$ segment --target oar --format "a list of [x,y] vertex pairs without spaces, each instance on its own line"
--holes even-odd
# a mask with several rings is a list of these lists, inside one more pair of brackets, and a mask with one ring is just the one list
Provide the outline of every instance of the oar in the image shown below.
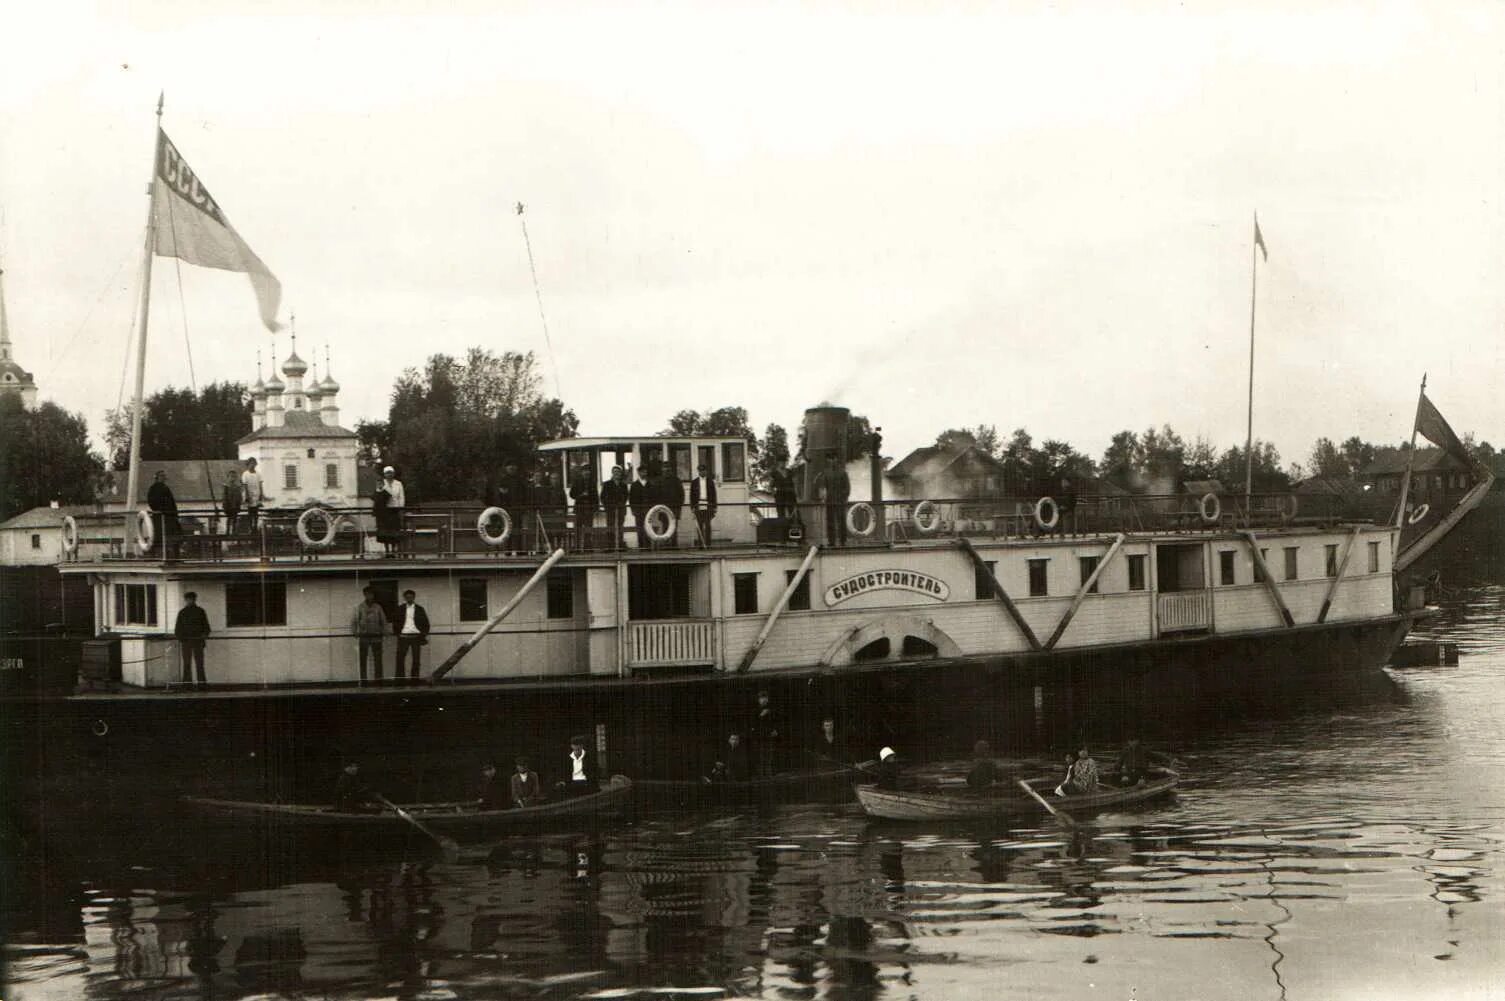
[[437,843],[443,851],[446,861],[453,862],[459,859],[460,851],[458,843],[447,837],[437,834],[419,821],[409,813],[380,794],[372,794],[376,799],[417,830]]
[[1041,805],[1052,815],[1070,829],[1075,830],[1078,826],[1070,816],[1052,806],[1047,800],[1042,797],[1023,779],[1019,779],[1016,784]]

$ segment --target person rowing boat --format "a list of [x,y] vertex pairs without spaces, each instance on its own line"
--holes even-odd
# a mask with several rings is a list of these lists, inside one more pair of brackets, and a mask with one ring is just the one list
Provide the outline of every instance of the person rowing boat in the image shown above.
[[340,775],[337,780],[333,796],[332,809],[338,812],[370,812],[376,808],[377,796],[369,787],[361,776],[359,762],[349,760],[343,767]]
[[992,748],[986,740],[978,740],[974,745],[974,762],[966,777],[968,788],[975,792],[987,792],[1000,778],[999,770],[992,758]]

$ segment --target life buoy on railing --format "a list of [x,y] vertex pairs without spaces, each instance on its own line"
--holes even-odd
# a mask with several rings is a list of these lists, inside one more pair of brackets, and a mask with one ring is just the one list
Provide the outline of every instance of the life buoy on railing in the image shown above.
[[1295,519],[1298,509],[1298,499],[1296,494],[1289,494],[1286,498],[1286,502],[1282,504],[1279,511],[1279,515],[1282,523],[1288,523]]
[[[513,528],[512,520],[508,512],[500,507],[493,506],[486,509],[480,514],[477,523],[477,532],[480,539],[489,546],[499,546],[506,542],[510,536]],[[490,523],[498,517],[501,521],[501,531],[495,534],[490,533]]]
[[[677,521],[670,508],[662,504],[656,504],[644,515],[644,529],[649,538],[654,541],[662,541],[675,535],[677,527]],[[661,520],[664,526],[661,530],[656,527]]]
[[1221,499],[1214,493],[1210,492],[1203,495],[1199,503],[1199,510],[1202,520],[1207,523],[1216,523],[1221,518]]
[[[337,526],[335,517],[325,509],[315,506],[305,509],[300,515],[296,524],[296,532],[300,541],[306,548],[326,548],[334,542]],[[325,525],[325,532],[319,538],[312,535],[309,526],[315,517],[323,518]]]
[[1426,517],[1429,512],[1429,504],[1423,503],[1413,509],[1407,520],[1408,524],[1415,525]]
[[106,721],[102,719],[96,719],[91,726],[91,732],[97,737],[105,737],[109,732],[109,727]]
[[928,535],[934,533],[940,527],[941,519],[939,508],[933,501],[923,499],[915,508],[912,517],[912,522],[916,530],[922,534]]
[[78,548],[78,527],[74,516],[68,515],[63,518],[61,526],[61,542],[64,553],[73,554]]
[[[855,536],[864,537],[870,536],[875,530],[877,525],[877,518],[873,506],[867,502],[859,502],[849,505],[846,514],[846,526],[849,532]],[[860,511],[866,513],[865,524],[860,528],[857,520],[857,515]]]
[[149,555],[152,550],[155,538],[155,526],[150,512],[146,510],[137,510],[136,515],[136,545],[138,552],[142,555]]
[[[1034,507],[1034,517],[1038,526],[1043,529],[1048,530],[1053,528],[1059,523],[1060,513],[1059,505],[1053,498],[1047,495],[1038,499]],[[1049,515],[1045,515],[1048,509]]]

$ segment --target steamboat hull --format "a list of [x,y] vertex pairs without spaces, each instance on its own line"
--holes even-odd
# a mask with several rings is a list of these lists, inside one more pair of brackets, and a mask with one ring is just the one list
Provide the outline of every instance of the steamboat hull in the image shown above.
[[840,720],[859,758],[889,743],[918,758],[957,753],[981,736],[1001,747],[1048,746],[1089,734],[1100,740],[1142,728],[1168,710],[1214,716],[1235,714],[1245,697],[1316,701],[1329,687],[1378,672],[1423,611],[1249,633],[1188,636],[1129,644],[1000,655],[896,661],[829,669],[729,672],[670,678],[445,683],[356,688],[347,686],[244,690],[95,692],[61,696],[9,696],[2,704],[7,786],[56,806],[76,804],[93,814],[136,809],[143,791],[299,801],[324,796],[342,760],[357,758],[392,797],[441,800],[461,793],[482,762],[493,759],[506,772],[515,755],[525,755],[550,780],[572,734],[585,734],[610,772],[690,778],[726,733],[742,728],[759,690],[767,689],[791,736],[781,751],[793,757],[827,714]]

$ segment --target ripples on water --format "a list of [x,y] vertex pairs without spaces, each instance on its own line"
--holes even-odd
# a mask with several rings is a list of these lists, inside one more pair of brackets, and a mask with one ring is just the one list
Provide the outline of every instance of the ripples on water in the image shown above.
[[1394,672],[1394,682],[1313,710],[1246,716],[1210,732],[1162,730],[1192,778],[1175,799],[1128,814],[1097,815],[1074,837],[1051,824],[1017,829],[869,823],[854,805],[650,817],[597,838],[510,839],[449,865],[419,843],[360,848],[310,840],[267,844],[181,825],[50,838],[47,857],[22,859],[20,891],[8,894],[7,997],[26,998],[836,998],[1452,998],[1505,996],[1505,678],[1505,588],[1480,586],[1455,590],[1429,633],[1460,642],[1460,666]]

